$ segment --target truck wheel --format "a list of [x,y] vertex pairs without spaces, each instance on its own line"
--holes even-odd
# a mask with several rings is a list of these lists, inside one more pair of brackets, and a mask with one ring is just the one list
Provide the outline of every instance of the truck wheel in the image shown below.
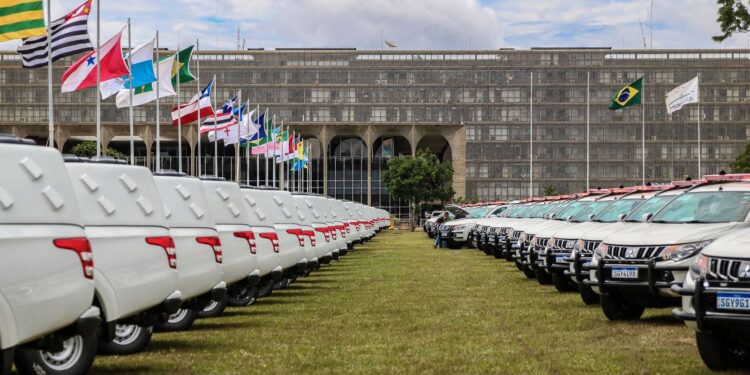
[[168,317],[168,320],[164,323],[157,324],[155,328],[159,331],[166,332],[170,332],[183,331],[188,329],[191,327],[198,316],[198,311],[193,309],[185,308],[180,308],[176,313]]
[[42,374],[73,375],[84,374],[88,372],[92,365],[97,351],[97,335],[93,334],[86,336],[77,335],[68,339],[63,342],[63,349],[58,352],[52,352],[36,349],[17,349],[15,359],[16,368],[20,374]]
[[515,260],[514,259],[514,263],[517,268],[519,271],[523,271],[523,267],[521,263],[519,261]]
[[634,305],[618,294],[611,293],[601,294],[600,299],[601,307],[603,312],[608,319],[612,321],[618,321],[635,320],[640,319],[645,309],[643,306]]
[[733,367],[737,364],[739,359],[738,350],[735,346],[735,341],[728,335],[715,332],[696,332],[696,341],[700,356],[704,363],[710,370],[721,371],[729,369]]
[[571,292],[576,290],[576,285],[566,276],[559,272],[553,272],[551,276],[552,282],[558,292]]
[[521,265],[522,269],[522,271],[527,278],[529,279],[533,279],[537,276],[535,276],[535,271],[529,267],[525,265]]
[[268,280],[264,282],[263,282],[259,285],[259,289],[257,297],[260,298],[264,298],[270,296],[274,289],[274,283],[272,280]]
[[104,354],[121,355],[127,355],[137,353],[145,349],[150,341],[154,327],[143,327],[132,324],[116,324],[115,329],[115,336],[113,340],[108,342],[104,341],[99,341],[99,352]]
[[4,350],[0,350],[0,375],[8,375],[11,370],[13,362],[13,353],[14,353],[12,348]]
[[498,248],[493,246],[491,249],[491,252],[495,259],[502,259],[503,257],[501,251],[502,250]]
[[583,301],[586,305],[594,305],[600,303],[600,298],[599,294],[595,293],[593,289],[589,286],[582,283],[578,283],[578,289],[579,293]]
[[246,285],[242,288],[236,290],[234,294],[229,295],[228,300],[228,305],[234,307],[242,307],[246,306],[251,305],[255,302],[258,291],[258,287],[251,287]]
[[470,240],[467,243],[467,247],[472,248],[477,248],[477,244],[476,240],[474,236],[470,236]]
[[545,271],[540,269],[537,269],[533,271],[537,280],[540,285],[548,285],[552,283],[552,279],[550,275],[550,274]]
[[221,301],[217,301],[213,300],[202,310],[198,314],[198,318],[203,318],[218,317],[222,315],[228,303],[228,296],[225,296]]

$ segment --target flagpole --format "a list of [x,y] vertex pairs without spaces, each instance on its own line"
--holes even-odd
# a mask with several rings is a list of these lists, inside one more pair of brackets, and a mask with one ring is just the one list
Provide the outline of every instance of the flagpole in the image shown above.
[[[702,116],[700,102],[700,98],[697,103],[698,113],[697,128],[698,150],[698,179],[702,179],[702,162],[701,127],[701,120]],[[700,85],[700,78],[701,74],[698,72],[698,85]]]
[[132,37],[131,28],[131,20],[129,17],[127,21],[128,33],[128,59],[129,79],[129,122],[129,136],[130,158],[130,165],[134,165],[135,160],[134,151],[134,124],[133,101],[133,89],[134,91],[132,68],[132,46],[131,35]]
[[[241,162],[239,145],[240,147],[240,135],[241,125],[239,122],[237,125],[238,128],[237,131],[238,138],[234,148],[235,150],[235,180],[238,185],[240,182],[240,178],[241,168],[240,164]],[[237,95],[237,100],[239,112],[239,117],[242,118],[242,109],[241,105],[242,101],[242,93],[241,88]],[[232,111],[232,117],[233,115],[233,109]]]
[[[214,168],[214,177],[218,177],[218,135],[216,131],[214,131],[214,156],[213,160]],[[217,95],[217,88],[216,75],[214,74],[212,82],[213,82],[214,103],[218,104]],[[217,119],[216,112],[214,109],[214,125],[216,129]]]
[[[96,38],[97,42],[96,57],[96,81],[97,85],[96,102],[96,156],[98,157],[102,155],[101,144],[101,92],[100,90],[101,82],[100,45],[100,0],[96,0],[97,14],[97,27]],[[51,45],[52,42],[51,35],[48,35],[48,40]],[[51,60],[51,54],[49,57]]]
[[[646,103],[644,94],[642,94],[642,152],[642,184],[645,185],[645,169],[646,161],[645,163],[646,158],[645,141],[645,109]],[[645,92],[645,76],[644,74],[642,84],[643,92]]]
[[156,166],[154,170],[157,172],[161,172],[160,155],[160,74],[159,57],[160,53],[159,44],[159,32],[157,29],[156,34],[156,58],[157,64],[156,75],[157,79],[156,90],[156,125],[155,123],[156,131],[156,156],[155,158]]
[[[256,163],[256,187],[260,186],[260,165],[259,161],[260,155],[255,155]],[[259,118],[260,114],[259,108],[259,104],[256,105],[256,106],[258,117],[256,117],[256,122]],[[257,124],[260,126],[264,127],[264,132],[265,130],[265,119],[263,124]],[[258,131],[258,140],[260,140],[259,128]],[[248,144],[248,148],[250,148],[250,144]],[[265,113],[264,115],[264,120],[265,118]]]
[[52,21],[51,16],[51,1],[47,0],[47,48],[46,46],[48,62],[48,108],[48,143],[49,147],[55,147],[54,140],[54,117],[53,94],[53,68],[51,44],[52,44],[51,35],[51,25]]
[[530,111],[529,115],[530,121],[530,137],[529,164],[530,168],[529,175],[530,180],[529,189],[529,198],[533,198],[533,72],[531,72],[530,77]]
[[[202,125],[202,119],[200,115],[200,98],[199,101],[199,113],[197,129],[197,163],[196,174],[198,177],[201,176],[202,169],[201,156],[201,136],[200,129]],[[201,93],[200,80],[200,58],[195,59],[197,73],[196,86],[198,93]],[[199,51],[199,37],[196,40],[196,49],[195,47],[196,55]]]
[[[247,132],[248,130],[245,150],[246,172],[246,185],[250,185],[250,142],[249,144],[250,137],[249,132],[250,134],[250,125],[251,127],[253,122],[252,117],[248,116],[248,125]],[[248,98],[246,105],[249,114],[249,108],[250,102]],[[256,111],[256,117],[258,114]]]
[[[276,180],[275,151],[275,134],[273,137],[274,144],[274,148],[271,155],[272,157],[272,177],[273,187],[276,188]],[[273,124],[275,125],[276,121],[275,120],[275,114],[273,118],[274,119]],[[280,128],[280,131],[283,131],[283,123]],[[266,150],[267,152],[267,147]]]
[[587,90],[586,121],[586,189],[588,190],[590,187],[590,70],[587,74]]
[[[177,82],[177,93],[176,98],[177,102],[178,126],[177,136],[178,146],[178,172],[182,173],[182,151],[181,147],[182,143],[182,134],[181,127],[182,129],[181,114],[181,105],[180,80],[181,67],[179,63],[180,41],[179,30],[177,33],[177,44],[178,62],[178,66],[176,78]],[[199,104],[199,114],[200,112],[200,102]]]
[[[269,180],[268,159],[267,144],[268,138],[270,134],[266,125],[268,121],[267,120],[268,116],[267,115],[264,119],[264,127],[266,131],[266,140],[264,154],[264,162],[265,166],[264,170],[265,176],[265,186],[270,186],[269,184]],[[266,114],[270,113],[269,112],[267,107]],[[272,119],[272,125],[273,123],[273,117]]]

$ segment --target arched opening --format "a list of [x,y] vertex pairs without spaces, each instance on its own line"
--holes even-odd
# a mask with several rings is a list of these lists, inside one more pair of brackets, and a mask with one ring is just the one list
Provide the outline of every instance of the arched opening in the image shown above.
[[419,141],[417,146],[417,150],[427,149],[432,153],[436,154],[441,161],[450,163],[452,160],[452,152],[449,144],[446,138],[440,135],[426,135]]
[[408,203],[391,197],[386,188],[382,180],[382,175],[387,169],[388,160],[401,155],[411,155],[411,146],[409,142],[405,137],[399,136],[381,136],[374,141],[373,146],[372,173],[372,205],[376,207],[384,209],[401,218],[408,218],[409,214],[409,210]]
[[[151,146],[152,169],[157,171],[157,165],[160,165],[160,170],[179,170],[178,143],[177,138],[165,137],[161,136],[159,144],[159,154],[157,154],[157,146],[155,141]],[[182,138],[181,142],[182,156],[182,172],[186,173],[190,173],[191,158],[190,145],[186,139]]]
[[328,194],[339,199],[346,199],[363,203],[367,203],[367,146],[361,138],[354,136],[336,136],[330,142],[328,146]]

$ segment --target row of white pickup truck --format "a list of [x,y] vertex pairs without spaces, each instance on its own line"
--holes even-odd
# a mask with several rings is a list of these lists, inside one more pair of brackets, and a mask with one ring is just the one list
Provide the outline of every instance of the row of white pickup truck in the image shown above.
[[9,373],[14,363],[17,371],[24,374],[83,374],[89,370],[97,353],[129,354],[144,350],[154,331],[188,330],[197,317],[220,316],[226,306],[244,306],[341,257],[389,225],[389,213],[361,204],[310,194],[289,192],[272,188],[244,186],[215,177],[198,178],[167,171],[153,174],[144,167],[132,166],[110,158],[87,159],[61,155],[58,151],[11,137],[0,137],[0,362],[0,375]]

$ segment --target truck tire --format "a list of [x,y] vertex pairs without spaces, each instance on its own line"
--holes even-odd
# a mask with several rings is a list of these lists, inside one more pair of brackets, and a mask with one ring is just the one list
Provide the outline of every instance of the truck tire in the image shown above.
[[224,295],[226,296],[220,301],[213,300],[202,310],[198,312],[198,318],[205,318],[218,317],[222,315],[228,303],[228,296]]
[[63,350],[53,353],[48,351],[37,349],[16,349],[15,362],[16,368],[20,374],[76,375],[85,374],[89,371],[93,363],[97,350],[97,334],[92,334],[87,336],[77,335],[68,339],[63,342]]
[[590,286],[579,283],[578,286],[578,290],[582,300],[586,305],[594,305],[600,303],[600,298],[599,294],[595,293],[593,289]]
[[545,271],[540,269],[537,269],[533,271],[537,280],[540,285],[548,285],[552,283],[552,279],[550,275],[550,274]]
[[127,355],[141,352],[147,346],[151,339],[153,331],[153,327],[143,327],[132,324],[116,324],[115,331],[115,338],[111,341],[103,341],[100,337],[99,348],[99,353],[115,355]]
[[606,317],[611,321],[620,321],[639,320],[645,309],[643,306],[634,305],[618,294],[614,293],[605,293],[600,296],[600,302],[602,310]]
[[533,279],[537,276],[535,276],[535,271],[529,267],[525,265],[521,265],[522,269],[521,269],[525,276],[529,279]]
[[256,300],[258,289],[256,286],[252,287],[246,284],[243,288],[235,290],[233,292],[228,298],[228,305],[234,307],[242,307],[254,304]]
[[12,348],[4,350],[0,350],[0,375],[8,375],[11,370],[13,362],[13,355],[14,353]]
[[523,266],[519,261],[515,260],[514,259],[514,263],[516,267],[519,271],[523,271]]
[[574,282],[559,272],[553,272],[551,276],[552,282],[558,292],[563,292],[561,293],[576,291],[576,286]]
[[736,365],[739,358],[733,344],[735,343],[730,335],[723,334],[719,334],[715,332],[696,332],[696,342],[701,358],[706,366],[710,369],[716,371],[721,371],[730,369]]
[[180,308],[176,313],[168,317],[166,322],[157,324],[155,327],[157,331],[166,332],[170,332],[183,331],[188,329],[191,327],[198,316],[198,311],[190,308]]
[[271,280],[266,280],[265,282],[261,282],[260,286],[259,284],[259,289],[257,297],[260,298],[264,298],[270,296],[274,289],[274,285],[275,283]]

